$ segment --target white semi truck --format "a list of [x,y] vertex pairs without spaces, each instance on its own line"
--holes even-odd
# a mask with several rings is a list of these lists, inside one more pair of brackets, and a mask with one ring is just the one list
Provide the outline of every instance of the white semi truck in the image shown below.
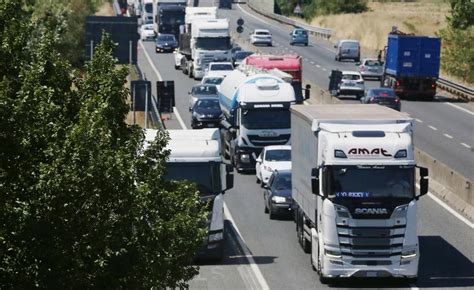
[[217,19],[217,7],[186,7],[185,25],[181,30],[179,41],[179,49],[174,58],[180,59],[180,65],[184,73],[196,79],[201,79],[204,75],[205,70],[210,62],[221,61],[232,61],[231,48],[231,43],[229,25],[228,19]]
[[[225,231],[223,209],[224,198],[223,194],[233,187],[233,182],[232,167],[228,165],[224,164],[220,148],[220,138],[218,129],[204,129],[200,130],[168,130],[170,139],[166,149],[170,150],[170,155],[167,161],[167,169],[166,178],[176,180],[187,180],[196,183],[200,192],[202,201],[208,204],[209,213],[207,223],[208,231],[208,235],[203,243],[199,256],[205,258],[218,259],[222,259],[224,244],[224,237]],[[152,129],[146,129],[146,141],[150,142],[154,140],[159,131]]]
[[221,123],[221,136],[223,155],[229,158],[234,166],[238,171],[250,171],[255,170],[255,162],[263,147],[269,145],[290,145],[290,105],[297,103],[293,87],[281,78],[269,73],[260,73],[253,69],[247,69],[243,67],[235,70],[225,77],[218,90],[219,101],[224,117]]
[[[297,105],[291,107],[292,161],[292,195],[296,205],[295,216],[298,239],[305,252],[311,252],[311,263],[317,272],[322,283],[334,278],[351,277],[395,277],[416,280],[418,273],[419,245],[416,227],[417,221],[416,214],[419,197],[427,193],[428,187],[428,170],[417,166],[414,160],[413,133],[413,120],[407,115],[379,105],[327,105],[311,106]],[[416,192],[416,167],[418,167],[420,192]]]

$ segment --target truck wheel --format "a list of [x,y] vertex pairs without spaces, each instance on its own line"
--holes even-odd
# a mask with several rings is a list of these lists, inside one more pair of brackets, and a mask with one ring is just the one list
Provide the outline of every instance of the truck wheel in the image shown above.
[[174,67],[176,71],[177,70],[181,67],[179,66],[177,66],[175,63]]
[[416,284],[417,280],[418,280],[418,276],[414,277],[408,278],[405,278],[405,281],[409,284],[414,284],[412,285]]

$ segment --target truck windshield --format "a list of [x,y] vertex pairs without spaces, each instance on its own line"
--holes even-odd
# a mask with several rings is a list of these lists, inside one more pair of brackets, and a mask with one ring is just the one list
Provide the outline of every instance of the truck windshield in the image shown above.
[[162,10],[159,18],[161,23],[167,25],[183,24],[184,22],[184,11],[176,10]]
[[194,162],[196,163],[188,162],[168,162],[166,166],[167,168],[167,172],[165,178],[169,180],[185,180],[197,183],[197,185],[201,195],[217,194],[221,193],[220,167],[220,163],[214,162]]
[[402,198],[410,199],[414,197],[414,166],[380,166],[328,166],[329,198],[354,198],[369,199],[392,198]]
[[230,38],[228,37],[217,37],[215,38],[207,37],[196,38],[196,47],[200,49],[207,50],[227,50],[231,49],[231,45]]
[[290,113],[289,109],[281,110],[258,109],[258,110],[252,109],[254,110],[243,110],[242,112],[241,121],[243,126],[248,129],[290,129]]
[[153,7],[152,5],[154,4],[150,3],[148,3],[144,5],[145,12],[149,13],[153,13]]

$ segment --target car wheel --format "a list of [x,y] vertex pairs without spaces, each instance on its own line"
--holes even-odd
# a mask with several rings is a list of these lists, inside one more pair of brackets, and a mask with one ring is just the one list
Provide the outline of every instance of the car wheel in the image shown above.
[[176,71],[177,70],[181,67],[179,66],[177,66],[175,63],[174,67]]
[[357,100],[360,100],[363,96],[363,94],[360,94],[356,95]]
[[269,218],[270,220],[274,220],[276,217],[276,216],[271,206],[271,204],[269,210],[268,208],[269,214]]
[[306,46],[308,46],[308,43],[303,44]]
[[261,180],[257,177],[256,178],[256,182],[257,184],[261,184]]
[[290,42],[290,46],[293,46],[295,44],[292,42]]

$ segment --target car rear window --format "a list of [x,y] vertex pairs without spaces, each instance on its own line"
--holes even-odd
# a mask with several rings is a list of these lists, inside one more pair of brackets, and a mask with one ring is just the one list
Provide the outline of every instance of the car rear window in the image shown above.
[[374,96],[379,97],[396,97],[396,96],[393,90],[374,90],[373,93]]
[[224,78],[215,77],[211,77],[213,78],[205,78],[204,83],[205,84],[209,84],[218,85],[222,83],[223,79]]
[[303,30],[297,30],[296,29],[295,34],[300,35],[307,35],[307,31]]
[[361,77],[359,75],[353,74],[344,74],[342,77],[343,80],[359,80]]
[[206,86],[202,85],[204,86],[197,86],[193,87],[192,92],[194,94],[206,95],[217,94],[217,91],[215,86]]
[[272,162],[277,161],[291,161],[291,152],[290,150],[282,149],[278,149],[280,150],[274,149],[276,150],[268,150],[265,155],[265,160],[268,161]]
[[269,32],[259,31],[254,34],[258,35],[269,35]]
[[218,71],[225,70],[223,71],[228,70],[233,70],[233,68],[231,64],[213,64],[210,69],[211,70],[220,70]]
[[342,45],[343,48],[357,49],[359,46],[359,44],[355,42],[343,42]]
[[365,65],[368,66],[379,66],[382,64],[377,60],[366,60]]

